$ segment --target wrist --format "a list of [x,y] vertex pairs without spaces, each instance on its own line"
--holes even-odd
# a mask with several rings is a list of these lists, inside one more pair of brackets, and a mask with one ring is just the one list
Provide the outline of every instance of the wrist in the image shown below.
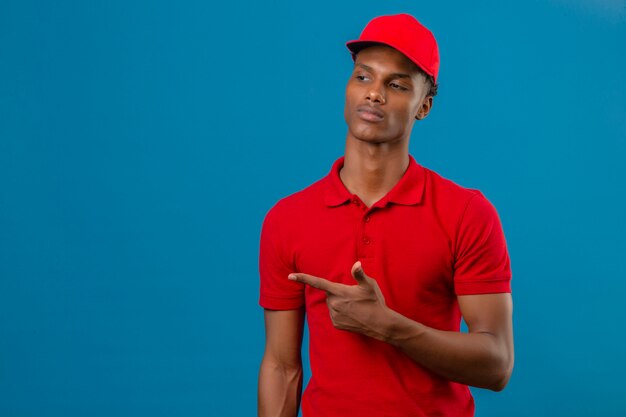
[[386,306],[383,306],[376,314],[370,328],[371,332],[370,336],[378,340],[388,343],[390,343],[397,331],[398,325],[398,313]]
[[397,347],[401,347],[407,341],[421,336],[424,332],[426,328],[421,323],[414,321],[391,309],[386,307],[381,319],[379,326],[379,333],[381,337],[378,339]]

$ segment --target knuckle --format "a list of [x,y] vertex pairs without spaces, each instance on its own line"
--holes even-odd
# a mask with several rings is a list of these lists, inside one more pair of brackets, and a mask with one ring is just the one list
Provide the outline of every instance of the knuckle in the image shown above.
[[337,299],[333,297],[329,297],[328,299],[327,297],[327,303],[328,307],[332,310],[337,310],[339,307],[339,303]]

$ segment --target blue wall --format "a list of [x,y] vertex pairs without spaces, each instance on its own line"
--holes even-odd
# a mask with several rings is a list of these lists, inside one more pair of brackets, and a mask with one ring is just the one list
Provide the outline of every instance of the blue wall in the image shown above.
[[255,414],[257,370],[263,347],[262,310],[258,306],[257,243],[263,216],[275,201],[325,175],[343,150],[346,130],[342,115],[344,87],[352,64],[343,42],[356,37],[369,19],[378,14],[410,12],[433,30],[439,42],[441,55],[440,89],[432,114],[414,128],[410,151],[420,163],[465,186],[479,188],[498,208],[508,241],[514,275],[516,366],[510,385],[500,394],[475,389],[478,416],[575,416],[624,414],[623,376],[626,372],[623,297],[626,288],[625,223],[626,87],[626,11],[621,0],[445,2],[353,1],[316,2],[258,1],[224,3],[147,1],[39,2],[3,0],[0,4],[0,416],[243,416]]

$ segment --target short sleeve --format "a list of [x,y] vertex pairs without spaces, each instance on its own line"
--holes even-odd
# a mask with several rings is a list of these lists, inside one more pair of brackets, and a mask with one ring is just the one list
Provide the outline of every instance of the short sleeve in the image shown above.
[[467,295],[511,292],[511,274],[510,261],[503,231],[499,217],[495,207],[479,192],[470,198],[460,222],[455,247],[454,272],[454,286],[456,295]]
[[284,229],[286,217],[282,216],[275,205],[267,214],[264,220],[261,233],[259,257],[260,289],[259,304],[264,308],[274,310],[287,310],[301,308],[304,304],[304,288],[303,284],[291,281],[287,278],[290,273],[297,272],[294,265],[293,257],[290,252],[288,235]]

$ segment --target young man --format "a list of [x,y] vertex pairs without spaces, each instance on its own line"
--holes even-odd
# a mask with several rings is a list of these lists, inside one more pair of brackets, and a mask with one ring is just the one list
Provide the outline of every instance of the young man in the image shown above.
[[[468,385],[499,391],[506,386],[513,367],[512,305],[510,290],[511,270],[504,237],[496,210],[479,191],[464,188],[419,165],[407,151],[413,123],[428,116],[436,92],[439,58],[437,45],[432,33],[409,14],[376,17],[367,25],[358,41],[347,42],[356,64],[347,85],[344,115],[348,126],[345,155],[336,161],[327,177],[280,201],[265,215],[260,248],[261,306],[265,308],[266,345],[259,376],[259,416],[297,416],[302,382],[301,344],[305,312],[309,328],[312,377],[302,397],[303,417],[352,416],[473,416],[474,404]],[[460,333],[460,317],[464,317],[469,333]]]

